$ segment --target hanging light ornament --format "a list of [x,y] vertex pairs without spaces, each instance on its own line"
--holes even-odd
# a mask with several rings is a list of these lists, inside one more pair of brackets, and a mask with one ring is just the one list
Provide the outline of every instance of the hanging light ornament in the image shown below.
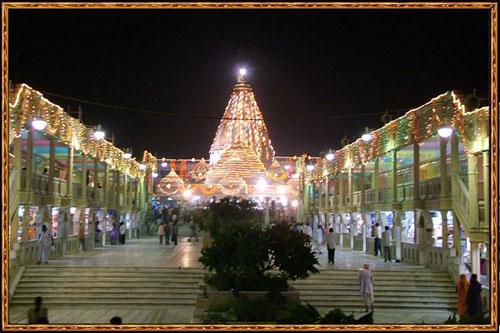
[[168,175],[167,175],[163,178],[162,178],[157,186],[158,192],[161,195],[172,195],[184,190],[184,183],[182,180],[173,169],[171,169]]

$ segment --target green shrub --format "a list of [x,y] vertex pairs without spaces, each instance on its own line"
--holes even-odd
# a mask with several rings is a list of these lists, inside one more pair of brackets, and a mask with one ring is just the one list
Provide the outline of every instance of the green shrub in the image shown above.
[[[268,229],[263,229],[260,223],[258,214],[253,203],[244,199],[226,198],[217,203],[213,203],[199,216],[198,221],[202,229],[208,231],[213,239],[212,246],[202,249],[202,255],[199,261],[214,274],[207,278],[206,282],[221,290],[283,291],[288,289],[287,279],[307,278],[309,274],[319,272],[315,267],[318,262],[309,245],[308,237],[302,233],[290,230],[289,226],[282,223],[275,225]],[[277,270],[277,274],[270,273]]]
[[306,305],[293,301],[295,302],[289,302],[285,308],[277,312],[276,317],[277,322],[281,324],[311,324],[315,323],[319,320],[320,316],[319,312],[312,306],[308,304]]
[[339,308],[335,308],[337,309],[332,310],[325,315],[319,322],[321,324],[373,324],[373,311],[363,316],[358,319],[355,319],[353,314],[349,315],[344,314]]

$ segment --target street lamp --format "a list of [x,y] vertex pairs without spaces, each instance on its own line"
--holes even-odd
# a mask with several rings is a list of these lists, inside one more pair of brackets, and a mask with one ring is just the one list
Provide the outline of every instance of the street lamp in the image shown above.
[[330,149],[329,151],[325,156],[325,157],[328,161],[332,161],[333,160],[335,156],[333,152]]
[[45,129],[47,125],[47,123],[43,118],[39,117],[35,117],[32,121],[31,124],[34,129],[38,131],[41,131]]
[[450,137],[453,131],[453,129],[452,128],[448,126],[445,126],[438,129],[438,135],[443,138],[447,138]]
[[369,130],[367,126],[365,129],[365,132],[361,137],[364,142],[368,142],[372,139],[372,135]]
[[130,159],[132,156],[131,150],[130,148],[126,148],[124,153],[123,154],[123,158],[126,159]]
[[96,129],[95,130],[93,135],[96,140],[103,140],[105,137],[105,132],[102,130],[101,125],[97,125]]
[[293,200],[292,202],[292,206],[295,208],[297,208],[299,204],[298,200]]
[[169,165],[168,164],[163,157],[161,164],[161,167],[165,168]]
[[185,191],[184,189],[183,195],[184,199],[189,200],[191,198],[192,194],[192,190],[188,189],[186,189]]

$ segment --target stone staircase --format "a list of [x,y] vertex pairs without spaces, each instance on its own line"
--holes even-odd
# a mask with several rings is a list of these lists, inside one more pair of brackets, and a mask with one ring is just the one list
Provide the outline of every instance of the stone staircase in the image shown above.
[[[456,310],[456,299],[454,285],[445,272],[434,272],[424,268],[417,269],[391,270],[378,269],[374,271],[374,309],[391,311],[408,310],[420,311],[427,310],[433,311],[437,310],[452,311]],[[365,308],[359,289],[358,278],[359,270],[349,269],[337,269],[333,270],[323,270],[305,280],[291,281],[291,285],[300,291],[301,302],[306,302],[314,306],[323,314],[335,308],[339,308],[346,312],[364,312]]]
[[201,268],[131,267],[100,267],[40,265],[42,266],[27,266],[17,286],[12,299],[12,306],[32,306],[35,296],[42,296],[47,307],[58,306],[81,306],[104,305],[137,307],[142,306],[165,306],[169,305],[188,306],[195,306],[200,284],[203,280],[204,272]]

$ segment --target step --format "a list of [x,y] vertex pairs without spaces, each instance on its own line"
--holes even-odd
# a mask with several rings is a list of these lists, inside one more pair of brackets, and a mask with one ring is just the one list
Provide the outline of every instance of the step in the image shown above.
[[[324,292],[333,291],[337,291],[341,290],[350,291],[352,290],[359,291],[360,286],[356,283],[348,284],[329,284],[331,285],[324,284],[320,284],[312,285],[297,283],[294,282],[289,284],[297,290],[306,291],[320,291]],[[432,292],[455,292],[455,288],[449,285],[443,286],[427,286],[423,290],[421,286],[405,286],[404,291],[419,292],[423,291]],[[383,285],[375,284],[375,288],[376,292],[389,291],[399,292],[403,290],[400,286],[391,284],[387,285]]]
[[[47,305],[62,305],[69,306],[92,305],[117,305],[130,304],[138,306],[155,304],[156,305],[196,305],[196,299],[165,299],[161,300],[149,299],[135,299],[128,301],[126,299],[122,300],[119,300],[115,298],[101,299],[93,299],[95,298],[87,299],[79,299],[69,298],[53,300],[49,298],[45,299],[44,297],[43,303]],[[24,304],[33,305],[33,299],[22,299],[18,300],[13,300],[12,305],[22,305]]]
[[[403,301],[406,303],[451,303],[455,302],[455,298],[453,297],[427,298],[423,297],[388,297],[384,295],[376,295],[375,298],[377,302],[398,303]],[[345,303],[354,302],[358,302],[362,300],[361,295],[355,295],[339,297],[338,298],[326,296],[314,295],[308,295],[306,296],[301,294],[299,298],[303,301],[307,301],[314,302],[312,301],[330,302],[328,301]]]
[[131,288],[127,288],[122,286],[117,286],[109,288],[85,288],[79,285],[78,288],[64,287],[59,287],[55,290],[49,290],[52,288],[17,287],[15,294],[17,295],[37,293],[42,296],[48,294],[57,293],[61,293],[74,298],[74,294],[80,295],[83,288],[85,293],[113,294],[126,293],[141,293],[145,295],[154,294],[173,294],[171,293],[180,294],[197,294],[200,289],[196,286],[188,288],[163,287],[159,288],[143,287],[141,288],[137,287],[137,291]]
[[[138,292],[134,293],[109,293],[97,292],[93,293],[86,292],[75,295],[71,295],[71,300],[86,299],[86,298],[93,299],[111,299],[111,298],[119,300],[126,299],[138,299],[142,300],[149,299],[162,299],[166,298],[175,299],[196,299],[198,295],[195,293],[160,293],[154,294],[150,293],[146,294]],[[40,294],[38,293],[25,293],[19,294],[17,293],[13,296],[13,300],[17,300],[26,299],[32,300]],[[67,299],[69,298],[67,294],[59,294],[55,292],[44,295],[44,301],[45,298],[53,300],[56,299]]]
[[[402,289],[409,287],[418,287],[425,288],[429,287],[434,288],[450,287],[452,282],[418,281],[407,282],[403,281],[383,281],[375,280],[374,284],[376,287],[383,286],[396,286]],[[313,281],[309,280],[305,281],[297,280],[290,284],[298,287],[313,286],[330,286],[330,288],[334,288],[336,285],[338,289],[341,286],[359,286],[359,283],[355,280],[348,281],[344,280],[336,281]]]
[[[98,279],[91,277],[86,276],[80,277],[77,276],[71,281],[76,284],[83,282],[96,282],[97,279],[100,282],[142,282],[146,283],[151,282],[166,282],[185,283],[183,284],[192,283],[197,283],[204,280],[202,279],[193,278],[189,278],[153,277],[150,278],[146,277],[130,277],[126,276],[120,277],[99,277]],[[23,277],[21,282],[63,282],[68,281],[68,278],[63,276],[48,276],[43,278],[37,277]]]
[[[377,308],[412,309],[421,308],[447,310],[456,308],[456,305],[453,303],[448,303],[444,302],[438,303],[426,303],[422,302],[418,303],[413,303],[409,304],[405,302],[383,302],[375,300],[374,307]],[[308,303],[312,305],[317,308],[332,308],[330,309],[338,308],[342,309],[348,307],[364,308],[364,304],[362,300],[350,302],[326,302],[314,301],[308,302],[301,300],[304,303]]]
[[106,277],[116,277],[120,276],[127,277],[153,277],[158,278],[162,277],[169,278],[194,278],[203,279],[204,275],[203,274],[181,273],[149,272],[56,272],[52,273],[36,272],[25,272],[22,277],[46,277],[50,276],[71,277],[91,277],[95,278]]
[[[431,281],[442,282],[451,282],[450,278],[446,277],[399,277],[383,276],[379,275],[374,277],[374,281],[395,281],[422,282],[426,281],[433,282]],[[357,276],[326,276],[312,276],[307,278],[306,280],[311,281],[327,281],[348,280],[357,280],[360,278]]]
[[99,270],[102,271],[135,271],[156,272],[154,271],[163,272],[185,272],[202,273],[206,273],[207,271],[201,268],[189,267],[180,268],[176,267],[150,267],[146,266],[142,267],[116,266],[78,266],[56,265],[48,264],[50,265],[36,265],[26,266],[25,270],[28,271],[32,270],[35,271],[47,271],[54,270],[58,271],[65,270],[75,270],[82,271],[86,270],[95,271]]
[[187,289],[198,288],[199,283],[173,283],[165,281],[161,282],[124,282],[120,283],[103,281],[87,282],[81,282],[76,285],[74,281],[54,282],[39,281],[35,282],[31,281],[29,282],[21,280],[17,286],[16,290],[24,288],[37,288],[40,290],[47,288],[71,288],[75,289],[75,285],[79,288],[127,288],[131,289],[136,288],[142,289],[143,288],[164,288]]
[[[419,270],[414,271],[402,270],[395,270],[397,269],[389,270],[379,269],[375,269],[371,271],[375,274],[394,275],[403,275],[407,276],[422,275],[433,275],[447,276],[446,272],[437,271]],[[320,272],[312,275],[336,274],[359,274],[361,269],[327,269],[318,271]]]
[[[406,291],[399,291],[395,290],[391,291],[385,291],[377,289],[376,291],[377,295],[385,296],[390,297],[451,297],[455,298],[456,296],[454,291],[442,291],[438,292],[424,291],[417,292],[419,291],[410,292]],[[359,292],[359,287],[358,289],[352,290],[300,290],[300,297],[318,295],[336,297],[344,296],[348,296],[353,294],[353,292]]]

